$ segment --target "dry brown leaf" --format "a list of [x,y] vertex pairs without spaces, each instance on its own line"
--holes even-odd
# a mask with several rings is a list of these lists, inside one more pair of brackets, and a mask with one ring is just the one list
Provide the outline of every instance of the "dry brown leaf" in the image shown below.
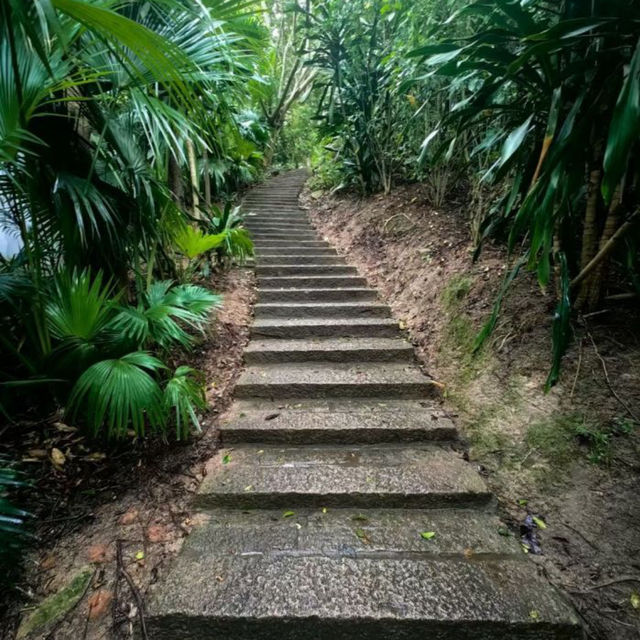
[[106,614],[113,598],[112,592],[105,589],[100,589],[91,595],[88,600],[89,608],[89,613],[88,615],[89,619],[94,620],[99,618]]
[[158,524],[152,524],[147,529],[147,539],[152,543],[161,543],[166,541],[169,537],[167,529],[164,525]]
[[130,508],[129,510],[122,515],[119,521],[121,525],[127,526],[135,523],[138,519],[139,514],[138,510],[134,508]]
[[109,555],[109,549],[107,545],[103,544],[96,544],[88,548],[87,554],[88,560],[92,563],[100,564],[107,562]]
[[51,459],[54,465],[59,466],[63,466],[66,461],[65,455],[59,449],[54,447],[51,451]]

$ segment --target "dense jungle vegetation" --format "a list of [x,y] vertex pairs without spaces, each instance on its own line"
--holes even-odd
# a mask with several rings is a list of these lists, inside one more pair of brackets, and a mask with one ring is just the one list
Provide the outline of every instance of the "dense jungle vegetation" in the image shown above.
[[[208,274],[250,257],[253,244],[232,201],[235,194],[270,170],[312,164],[314,189],[354,188],[365,194],[390,191],[400,183],[424,181],[436,207],[455,190],[467,193],[468,223],[479,249],[488,238],[507,244],[512,258],[501,295],[476,345],[480,346],[495,324],[505,290],[522,269],[534,270],[541,286],[557,299],[548,387],[557,382],[574,315],[640,295],[639,164],[640,104],[640,6],[633,0],[439,0],[194,0],[0,0],[0,221],[4,232],[0,268],[0,409],[11,430],[63,415],[93,438],[122,440],[152,436],[183,439],[199,428],[197,414],[205,407],[201,374],[180,361],[222,300],[205,285]],[[11,505],[8,491],[28,481],[10,458],[0,464],[0,560],[12,563],[23,540],[28,513]]]

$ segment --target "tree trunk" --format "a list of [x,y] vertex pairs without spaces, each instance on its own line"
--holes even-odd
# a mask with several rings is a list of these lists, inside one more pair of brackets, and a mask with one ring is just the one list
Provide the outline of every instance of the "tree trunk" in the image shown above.
[[194,218],[200,218],[201,216],[199,209],[199,179],[197,171],[197,167],[195,151],[192,141],[188,139],[186,142],[187,153],[189,169],[191,190],[191,200],[192,214]]
[[184,205],[184,186],[182,180],[182,174],[181,169],[174,155],[170,152],[169,156],[168,169],[168,179],[169,187],[174,201],[181,209]]
[[[594,146],[594,153],[589,175],[586,207],[583,232],[580,265],[580,270],[584,269],[595,255],[598,244],[598,212],[600,197],[600,189],[602,177],[602,157],[603,143],[602,139],[598,139]],[[583,283],[576,299],[576,308],[580,309],[584,306],[589,296],[589,281]]]
[[[607,217],[603,231],[599,242],[598,253],[602,251],[619,228],[621,221],[622,199],[623,188],[621,183],[616,189],[615,193],[609,208]],[[592,274],[587,280],[589,286],[588,307],[592,309],[596,307],[601,299],[606,278],[607,280],[609,256],[606,256],[594,270]]]
[[212,202],[211,191],[211,179],[209,171],[208,152],[205,148],[202,155],[202,161],[204,169],[203,173],[204,187],[204,191],[205,203],[208,211],[210,211]]

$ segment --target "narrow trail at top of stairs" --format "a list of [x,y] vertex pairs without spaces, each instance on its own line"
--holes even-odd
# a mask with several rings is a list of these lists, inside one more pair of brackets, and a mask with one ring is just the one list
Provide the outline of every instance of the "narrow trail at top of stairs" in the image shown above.
[[258,303],[244,372],[236,388],[236,401],[221,430],[224,448],[211,462],[195,502],[203,517],[152,599],[148,616],[149,637],[162,640],[344,640],[348,639],[565,640],[582,637],[574,612],[527,559],[514,538],[504,536],[491,494],[475,470],[455,451],[456,427],[438,407],[435,385],[415,365],[413,351],[377,294],[311,225],[306,213],[298,208],[298,195],[307,177],[303,171],[286,173],[253,190],[244,201],[257,252]]

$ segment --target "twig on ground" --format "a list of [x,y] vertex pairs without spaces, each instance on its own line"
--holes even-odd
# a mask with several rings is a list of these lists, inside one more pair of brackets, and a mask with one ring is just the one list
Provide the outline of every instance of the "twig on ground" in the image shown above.
[[117,561],[120,568],[120,573],[125,579],[131,591],[133,596],[136,601],[140,623],[140,629],[143,640],[149,640],[144,614],[144,603],[141,595],[131,576],[126,569],[122,560],[122,540],[117,540],[117,553],[118,559]]
[[588,588],[586,591],[590,591],[608,587],[621,583],[630,582],[636,582],[640,583],[640,576],[623,576],[613,579],[599,583]]
[[576,374],[571,388],[570,395],[570,399],[573,399],[574,393],[581,369],[582,360],[583,352],[583,340],[580,340],[579,347],[579,353]]
[[587,327],[587,334],[593,346],[596,355],[601,363],[606,383],[610,391],[617,401],[621,404],[637,424],[640,420],[625,401],[620,397],[613,387],[610,380],[606,363],[600,353],[593,337]]
[[586,542],[591,546],[594,550],[599,551],[598,545],[596,545],[580,531],[576,528],[565,522],[561,522],[562,526],[572,531],[582,538]]

